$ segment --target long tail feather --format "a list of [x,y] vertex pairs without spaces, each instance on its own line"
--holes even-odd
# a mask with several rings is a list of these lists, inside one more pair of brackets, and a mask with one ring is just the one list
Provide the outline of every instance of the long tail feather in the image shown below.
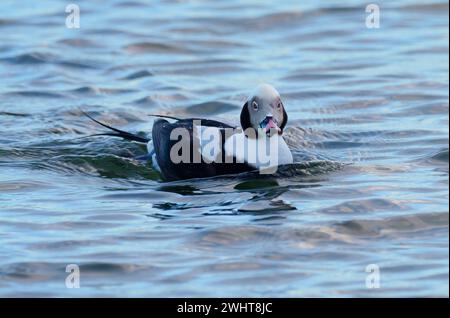
[[157,117],[171,119],[176,120],[180,120],[182,119],[172,116],[168,115],[152,114],[148,114],[148,116]]
[[105,133],[101,133],[93,135],[91,136],[99,136],[104,135],[109,136],[120,137],[129,140],[143,143],[147,143],[151,140],[150,139],[138,136],[134,134],[112,127],[97,120],[88,114],[86,112],[82,111],[83,114],[98,124],[115,132]]

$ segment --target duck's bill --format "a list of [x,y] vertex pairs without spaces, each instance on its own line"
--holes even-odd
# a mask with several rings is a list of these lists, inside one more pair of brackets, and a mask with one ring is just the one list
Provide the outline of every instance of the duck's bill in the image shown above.
[[281,130],[272,118],[267,118],[260,124],[261,128],[263,128],[266,135],[271,136],[275,134],[281,134]]

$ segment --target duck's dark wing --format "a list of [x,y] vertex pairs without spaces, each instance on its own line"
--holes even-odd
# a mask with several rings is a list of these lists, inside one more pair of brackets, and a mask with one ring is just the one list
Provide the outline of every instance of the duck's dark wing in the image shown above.
[[[185,179],[211,177],[216,175],[233,174],[254,170],[255,169],[244,163],[225,163],[223,150],[218,156],[222,156],[222,163],[205,163],[201,157],[200,150],[193,147],[194,133],[193,119],[183,119],[171,124],[166,120],[160,119],[154,122],[152,133],[152,138],[157,161],[163,176],[168,181]],[[180,142],[178,155],[183,156],[183,150],[189,149],[189,153],[188,162],[184,162],[174,163],[170,154],[172,147],[179,142]],[[231,126],[214,120],[201,119],[201,126],[221,128],[235,128]],[[175,128],[182,128],[189,134],[189,138],[183,138],[179,135],[177,140],[171,140],[170,135]],[[201,159],[200,162],[194,163],[194,152],[196,152],[196,156]],[[222,151],[224,143],[224,131],[222,130]]]

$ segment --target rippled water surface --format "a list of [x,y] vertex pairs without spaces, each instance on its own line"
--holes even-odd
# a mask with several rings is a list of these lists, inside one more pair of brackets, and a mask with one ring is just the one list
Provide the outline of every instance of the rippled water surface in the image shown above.
[[[81,8],[81,29],[66,29],[65,1],[0,1],[0,296],[273,296],[277,297],[328,296],[448,296],[449,285],[448,188],[449,157],[448,152],[448,47],[448,1],[378,1],[381,11],[380,29],[368,29],[365,25],[365,1],[284,1],[276,6],[269,1],[75,1]],[[85,137],[104,130],[81,115],[81,108],[111,125],[145,135],[151,132],[154,113],[236,120],[247,94],[260,82],[270,82],[280,91],[290,118],[285,136],[294,153],[296,164],[279,170],[275,176],[266,177],[254,174],[165,183],[151,167],[132,159],[146,152],[144,146],[108,137]],[[69,289],[65,287],[66,264],[78,264],[81,272],[81,289]],[[367,265],[376,264],[380,270],[380,289],[366,289]]]

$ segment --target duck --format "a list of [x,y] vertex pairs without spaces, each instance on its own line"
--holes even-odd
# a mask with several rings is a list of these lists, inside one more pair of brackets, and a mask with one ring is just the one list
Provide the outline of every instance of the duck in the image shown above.
[[136,159],[151,161],[152,167],[157,171],[165,181],[171,181],[211,177],[236,174],[253,171],[258,171],[263,174],[274,174],[279,166],[293,164],[293,154],[283,138],[283,133],[288,120],[287,112],[278,91],[271,84],[259,84],[248,97],[242,107],[240,114],[240,127],[212,119],[200,118],[181,118],[165,115],[150,115],[158,117],[153,124],[151,138],[144,137],[112,127],[83,112],[89,119],[110,130],[103,133],[95,134],[95,136],[103,135],[123,138],[130,141],[146,144],[147,154]]

